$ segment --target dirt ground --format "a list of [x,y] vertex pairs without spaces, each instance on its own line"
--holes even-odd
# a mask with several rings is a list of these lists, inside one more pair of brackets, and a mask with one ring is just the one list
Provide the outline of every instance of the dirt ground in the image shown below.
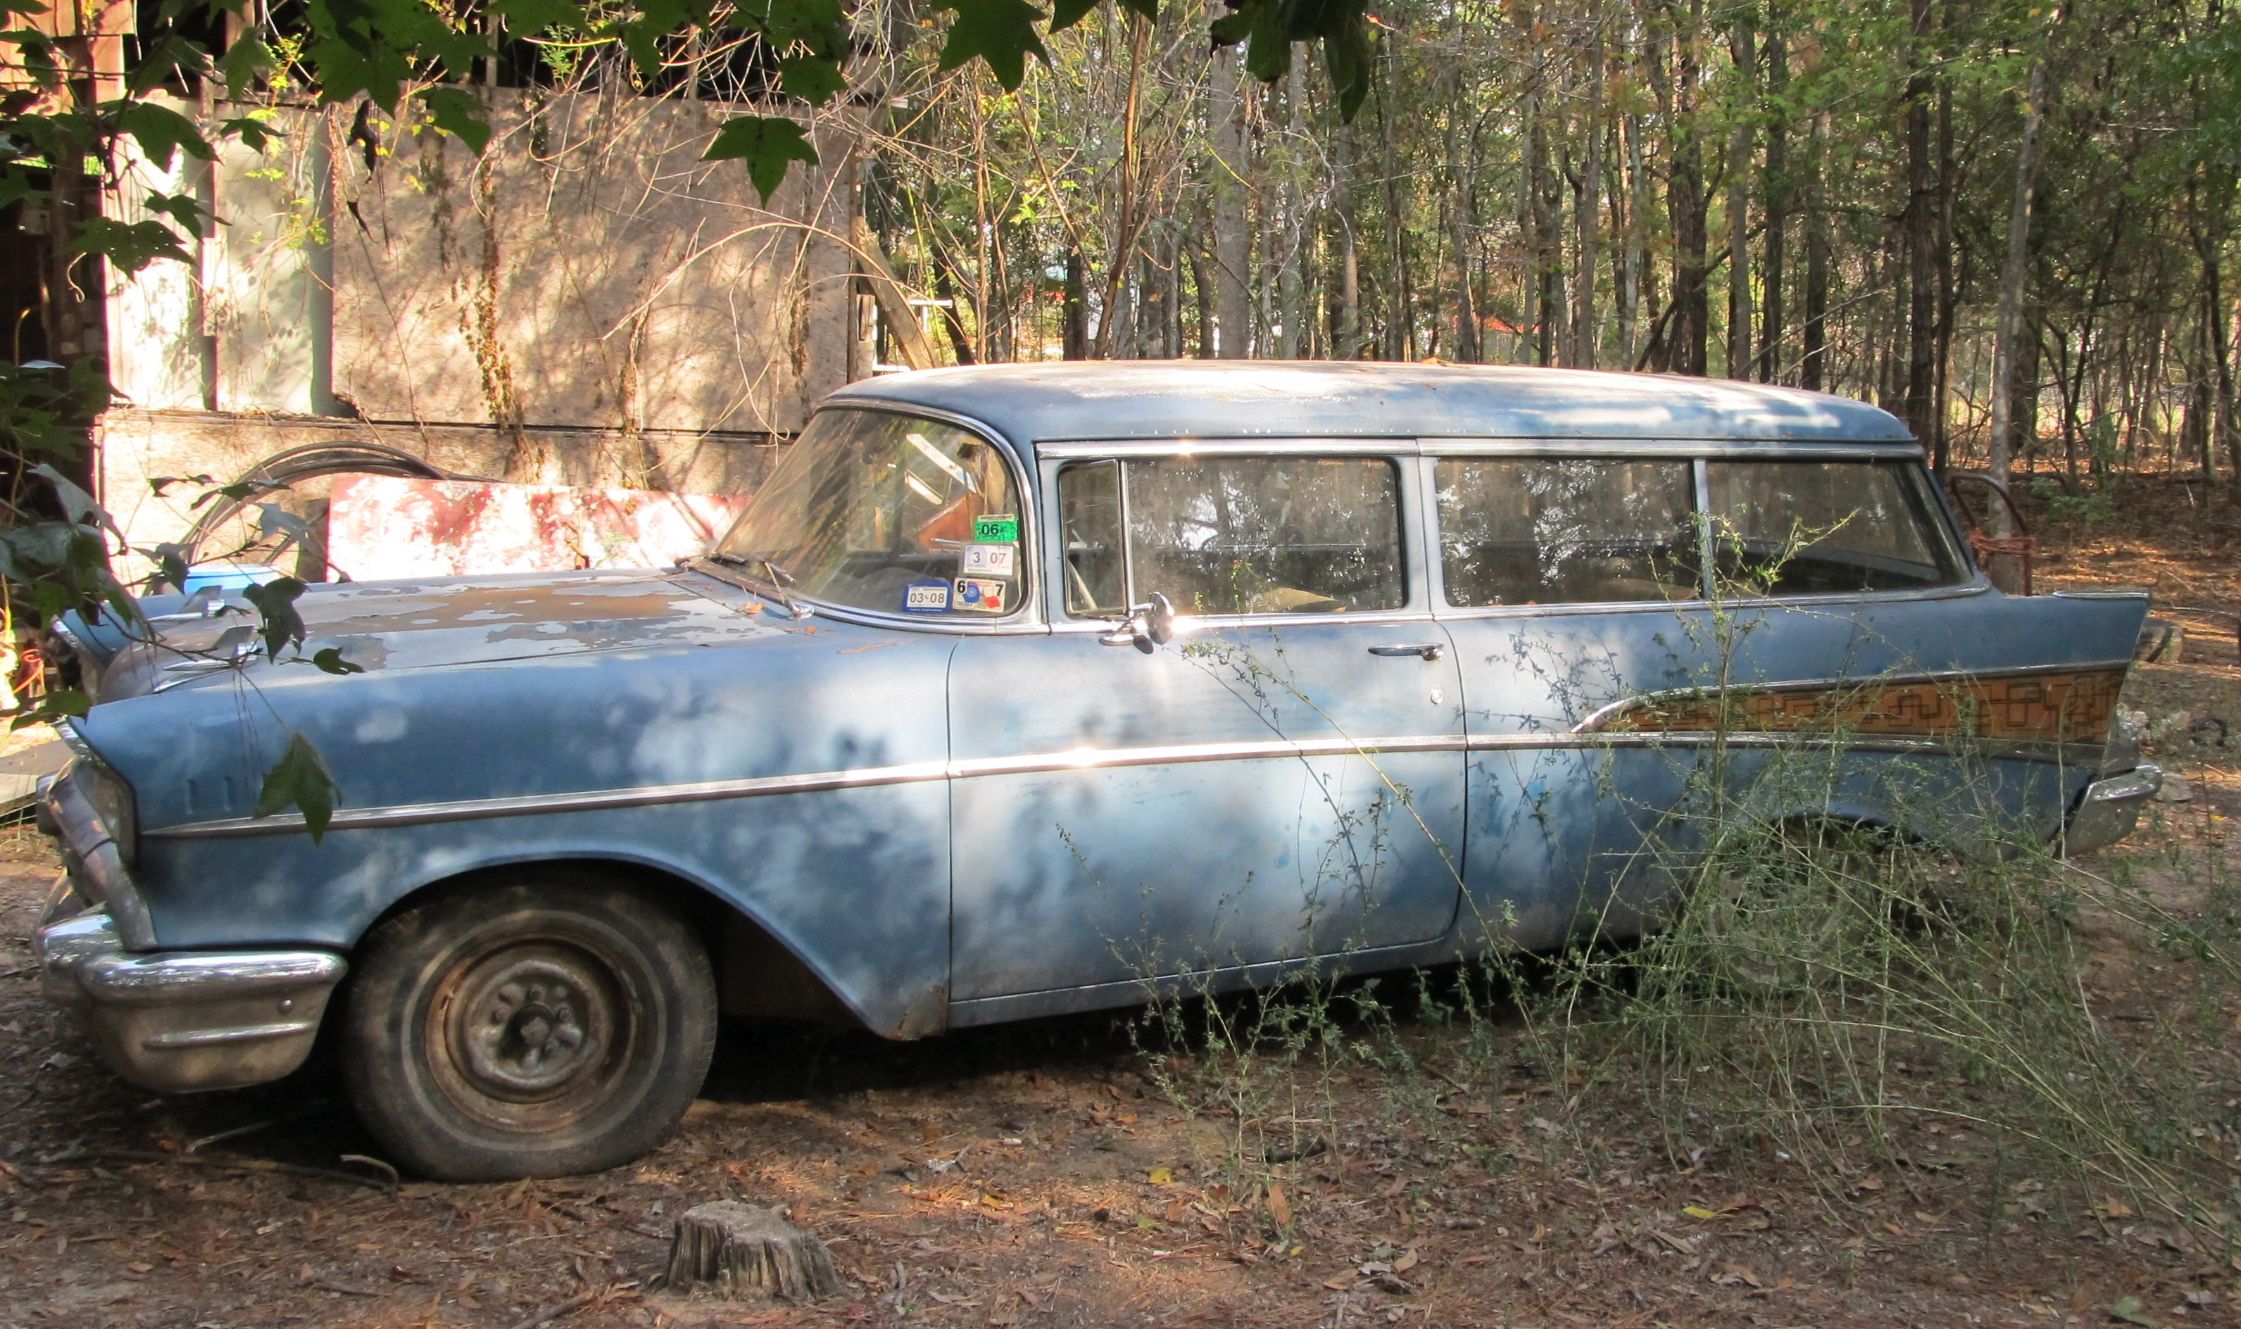
[[[2180,1238],[2113,1199],[2073,1211],[2038,1206],[1969,1132],[1932,1122],[1906,1127],[1907,1170],[1813,1186],[1772,1147],[1671,1158],[1639,1103],[1576,1096],[1515,1061],[1494,1084],[1441,1075],[1448,1028],[1402,1024],[1399,1036],[1429,1074],[1403,1086],[1365,1064],[1349,1066],[1251,1133],[1213,1106],[1165,1091],[1124,1018],[1068,1019],[901,1046],[858,1035],[746,1026],[727,1029],[715,1076],[675,1139],[639,1164],[595,1177],[493,1186],[398,1184],[353,1122],[332,1079],[316,1073],[261,1090],[164,1100],[124,1087],[38,993],[26,939],[56,865],[43,840],[23,829],[0,833],[0,1326],[563,1326],[747,1324],[1116,1325],[2053,1325],[2235,1323],[2239,1258]],[[2142,666],[2130,696],[2155,728],[2155,755],[2191,787],[2122,853],[2146,861],[2235,852],[2230,822],[2241,810],[2241,670],[2230,617],[2192,614],[2179,660]],[[828,1243],[847,1285],[843,1294],[808,1307],[690,1299],[651,1289],[678,1212],[716,1198],[777,1206]],[[2154,583],[2169,604],[2241,610],[2241,525],[2231,513],[2181,503],[2151,520],[2043,523],[2040,587]],[[2144,957],[2105,948],[2083,978],[2093,999],[2135,999],[2154,985]]]

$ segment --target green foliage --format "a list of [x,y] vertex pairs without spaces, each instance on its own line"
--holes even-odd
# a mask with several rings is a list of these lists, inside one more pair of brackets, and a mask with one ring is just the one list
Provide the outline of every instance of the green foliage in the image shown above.
[[364,673],[363,667],[349,661],[342,656],[339,647],[325,647],[314,653],[311,663],[323,672],[340,676]]
[[724,122],[702,160],[741,160],[747,163],[751,181],[766,201],[782,181],[792,161],[816,164],[819,158],[797,121],[780,117],[740,116]]
[[149,161],[161,168],[168,168],[177,153],[182,152],[199,159],[210,160],[216,155],[193,122],[179,112],[155,102],[134,100],[114,104],[111,110],[115,132],[133,139]]
[[296,578],[282,577],[272,581],[245,587],[242,594],[261,614],[259,629],[268,659],[278,660],[283,649],[304,642],[306,628],[294,605],[306,590],[305,584]]
[[433,86],[421,90],[417,95],[437,129],[458,138],[475,153],[483,152],[491,137],[491,130],[484,116],[481,100],[466,89],[450,86]]
[[803,49],[817,59],[832,61],[844,56],[849,32],[848,20],[837,0],[753,0],[742,9],[764,40],[779,49]]
[[[128,223],[104,217],[94,217],[81,221],[70,239],[70,251],[76,255],[101,258],[124,275],[137,273],[158,260],[170,260],[186,263],[193,262],[179,233],[161,221],[152,219]],[[186,206],[193,206],[192,200],[185,200]]]
[[301,733],[294,733],[279,760],[266,774],[251,816],[264,819],[295,807],[301,813],[313,842],[321,840],[330,824],[339,793],[336,782],[314,747]]
[[1246,44],[1248,71],[1270,83],[1290,72],[1293,42],[1321,43],[1328,78],[1337,97],[1340,120],[1352,121],[1368,93],[1372,66],[1369,25],[1365,0],[1226,0],[1233,10],[1212,25],[1216,45]]
[[[811,104],[820,104],[841,92],[845,86],[845,78],[839,67],[830,61],[815,56],[789,56],[780,61],[782,87],[788,95]],[[766,198],[769,190],[763,189]]]
[[[1051,32],[1055,33],[1073,27],[1098,8],[1099,0],[1056,0],[1049,25]],[[1156,22],[1159,16],[1157,0],[1119,0],[1120,7],[1139,16],[1148,22]]]
[[1008,90],[1016,90],[1024,79],[1026,58],[1030,55],[1048,64],[1049,55],[1037,32],[1036,23],[1042,12],[1023,0],[958,0],[938,65],[943,71],[958,68],[976,60],[984,61],[999,84]]

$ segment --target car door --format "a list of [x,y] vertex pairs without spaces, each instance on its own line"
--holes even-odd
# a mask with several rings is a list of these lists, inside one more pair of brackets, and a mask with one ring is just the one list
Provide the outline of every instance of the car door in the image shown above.
[[1631,696],[1686,687],[1703,679],[1711,643],[1702,611],[1693,469],[1685,455],[1535,456],[1457,451],[1426,458],[1438,530],[1433,561],[1443,623],[1457,645],[1469,742],[1466,930],[1484,939],[1547,947],[1583,923],[1583,909],[1620,911],[1611,928],[1631,931],[1629,907],[1663,890],[1644,851],[1683,803],[1697,764],[1694,749],[1596,742],[1580,733],[1605,707]]
[[[970,1003],[1213,972],[1228,974],[1340,952],[1390,950],[1443,937],[1452,924],[1459,894],[1462,765],[1458,678],[1448,639],[1426,610],[1412,457],[1262,446],[1235,451],[1132,445],[1122,457],[1083,446],[1045,457],[1044,558],[1054,625],[1049,635],[963,639],[950,673],[954,871],[953,975],[960,1022],[995,1017]],[[1178,634],[1164,645],[1117,626],[1126,609],[1158,592],[1181,614]]]
[[1529,946],[1549,946],[1577,928],[1629,934],[1669,895],[1714,836],[1740,828],[1822,818],[1877,825],[1965,849],[1990,834],[2047,838],[2093,769],[2143,608],[2139,601],[2006,598],[1971,574],[1911,447],[1757,446],[1691,457],[1685,445],[1521,455],[1507,447],[1427,444],[1438,533],[1434,589],[1460,658],[1469,744],[1466,926]]

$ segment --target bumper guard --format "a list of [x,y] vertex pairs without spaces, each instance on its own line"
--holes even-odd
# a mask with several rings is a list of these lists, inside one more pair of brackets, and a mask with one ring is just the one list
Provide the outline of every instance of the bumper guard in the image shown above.
[[180,952],[144,954],[127,953],[109,913],[85,909],[75,892],[64,889],[33,936],[44,996],[74,1013],[113,1070],[132,1083],[161,1092],[234,1088],[275,1080],[297,1069],[310,1053],[329,997],[348,967],[340,955],[319,951]]
[[2142,807],[2153,798],[2162,785],[2162,770],[2154,764],[2144,763],[2127,772],[2096,779],[2084,790],[2065,828],[2062,847],[2065,858],[2116,844],[2135,828]]

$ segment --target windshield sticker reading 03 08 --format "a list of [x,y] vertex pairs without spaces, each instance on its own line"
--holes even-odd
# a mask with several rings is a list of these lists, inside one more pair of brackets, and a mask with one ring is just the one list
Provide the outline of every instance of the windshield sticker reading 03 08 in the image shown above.
[[907,612],[918,613],[934,613],[945,612],[950,608],[951,587],[949,583],[941,581],[917,581],[906,586],[902,608]]
[[977,517],[974,522],[973,535],[975,543],[988,544],[1016,544],[1019,539],[1019,522],[1016,514],[991,514]]

